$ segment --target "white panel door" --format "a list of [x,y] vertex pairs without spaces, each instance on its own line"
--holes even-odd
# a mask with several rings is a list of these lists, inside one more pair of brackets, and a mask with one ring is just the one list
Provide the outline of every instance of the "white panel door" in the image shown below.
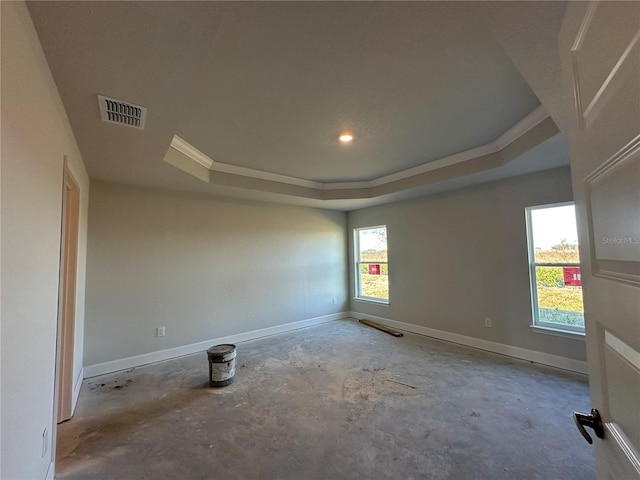
[[598,479],[640,479],[640,114],[640,2],[569,2],[559,40],[562,63],[573,186],[580,241],[590,386],[593,407],[602,416],[603,438],[598,438],[592,429],[587,428],[595,447]]

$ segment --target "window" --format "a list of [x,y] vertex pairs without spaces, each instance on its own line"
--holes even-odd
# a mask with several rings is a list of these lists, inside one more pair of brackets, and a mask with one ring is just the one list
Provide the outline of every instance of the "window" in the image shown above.
[[533,326],[548,329],[577,333],[584,333],[583,301],[574,203],[565,203],[526,208],[533,318]]
[[384,303],[388,303],[389,296],[388,275],[387,236],[386,226],[375,226],[377,227],[359,228],[354,230],[355,274],[355,286],[356,298],[366,300]]

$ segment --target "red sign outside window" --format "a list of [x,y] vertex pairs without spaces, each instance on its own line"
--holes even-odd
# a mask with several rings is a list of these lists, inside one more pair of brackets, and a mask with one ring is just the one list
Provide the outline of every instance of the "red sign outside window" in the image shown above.
[[565,286],[581,286],[581,278],[580,267],[563,267],[563,271],[564,283]]
[[369,264],[369,274],[372,275],[380,275],[380,264]]

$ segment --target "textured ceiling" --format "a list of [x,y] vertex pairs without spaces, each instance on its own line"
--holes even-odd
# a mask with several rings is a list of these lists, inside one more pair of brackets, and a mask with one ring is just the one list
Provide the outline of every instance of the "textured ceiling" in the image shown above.
[[[203,95],[179,127],[177,134],[217,161],[318,181],[370,180],[493,141],[538,106],[539,101],[468,5],[435,3],[366,3],[314,2],[294,5],[285,2],[254,5],[224,20],[208,61],[202,87]],[[347,149],[336,140],[342,130],[352,131],[357,138]]]
[[[482,4],[447,2],[29,2],[29,8],[91,178],[237,197],[347,209],[424,193],[415,182],[389,195],[343,195],[337,203],[315,194],[299,195],[295,189],[279,189],[265,182],[247,182],[235,174],[212,174],[203,181],[162,161],[175,134],[218,163],[318,182],[363,182],[404,171],[475,148],[492,144],[541,104],[519,71],[526,66],[527,50],[535,49],[535,41],[505,53],[504,43],[514,36],[500,38],[500,23],[487,23],[487,16],[508,24],[509,9],[493,8],[483,15]],[[515,156],[481,169],[495,168],[510,175],[566,164],[569,159],[549,151],[550,145],[565,153],[562,141],[543,143],[555,133],[547,129],[547,133],[528,143],[526,165]],[[97,93],[148,107],[147,126],[144,131],[103,123],[99,120]],[[357,139],[349,146],[340,145],[336,137],[341,130],[351,130]],[[462,173],[468,183],[486,181],[490,177],[477,171]],[[549,42],[560,24],[537,30],[535,35]],[[515,167],[499,167],[513,159]],[[518,9],[517,16],[526,15],[526,7]],[[539,10],[556,14],[559,8]]]

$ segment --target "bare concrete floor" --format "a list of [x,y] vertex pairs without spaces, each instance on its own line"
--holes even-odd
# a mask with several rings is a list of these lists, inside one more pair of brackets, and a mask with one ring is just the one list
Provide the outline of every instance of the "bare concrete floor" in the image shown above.
[[219,389],[208,389],[208,359],[204,353],[86,380],[82,389],[75,417],[58,428],[57,479],[400,479],[587,479],[595,477],[593,452],[574,427],[570,412],[590,409],[587,381],[584,377],[410,334],[398,339],[352,321],[340,321],[276,336],[239,344],[235,384]]

